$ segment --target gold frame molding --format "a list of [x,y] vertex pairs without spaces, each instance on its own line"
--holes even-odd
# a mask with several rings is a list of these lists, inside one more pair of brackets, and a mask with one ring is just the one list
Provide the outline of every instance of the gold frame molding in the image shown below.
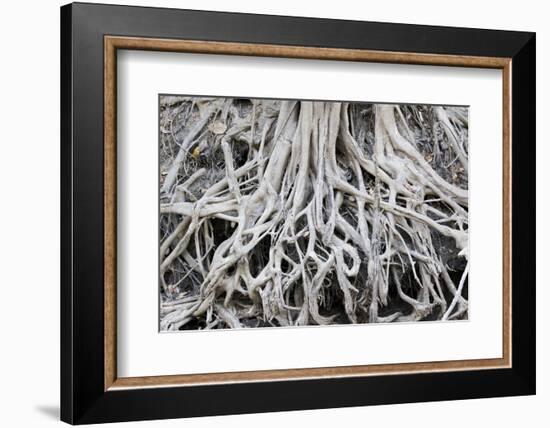
[[[248,382],[291,380],[313,378],[327,378],[431,372],[509,368],[512,360],[511,349],[512,321],[511,316],[511,238],[511,194],[512,190],[511,139],[511,58],[427,54],[345,49],[238,43],[111,36],[104,36],[104,390],[134,388]],[[501,69],[503,85],[503,268],[503,345],[502,358],[413,363],[274,370],[121,378],[117,377],[116,358],[116,157],[116,65],[118,49],[272,57],[429,65]]]

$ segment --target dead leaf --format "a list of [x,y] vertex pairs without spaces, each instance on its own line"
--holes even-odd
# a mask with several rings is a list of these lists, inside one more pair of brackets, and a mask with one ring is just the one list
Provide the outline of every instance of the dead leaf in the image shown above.
[[209,130],[213,133],[217,135],[224,134],[227,129],[227,125],[220,121],[216,121],[209,125]]

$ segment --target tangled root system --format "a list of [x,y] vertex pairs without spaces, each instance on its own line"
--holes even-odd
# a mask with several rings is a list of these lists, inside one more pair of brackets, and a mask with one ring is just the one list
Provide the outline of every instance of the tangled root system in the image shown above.
[[468,109],[461,107],[163,96],[160,101],[160,215],[160,317],[162,330],[230,328],[463,319],[467,317],[468,233]]

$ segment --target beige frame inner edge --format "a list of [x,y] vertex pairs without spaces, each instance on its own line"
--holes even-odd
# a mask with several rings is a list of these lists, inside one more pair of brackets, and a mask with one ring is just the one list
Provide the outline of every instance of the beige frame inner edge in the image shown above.
[[[511,176],[511,58],[427,54],[346,49],[221,42],[180,40],[110,36],[104,36],[104,387],[105,391],[115,389],[192,385],[320,378],[355,377],[360,376],[505,368],[511,367],[511,268]],[[430,65],[453,66],[502,69],[503,85],[503,323],[502,327],[503,339],[502,358],[373,365],[215,373],[117,378],[116,357],[116,133],[116,73],[117,49],[274,57]]]

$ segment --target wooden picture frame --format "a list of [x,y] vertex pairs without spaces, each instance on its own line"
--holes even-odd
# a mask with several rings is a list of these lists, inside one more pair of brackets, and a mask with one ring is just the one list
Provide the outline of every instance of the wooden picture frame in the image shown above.
[[[529,33],[240,14],[84,4],[76,4],[61,7],[61,130],[62,245],[61,270],[61,419],[73,424],[334,407],[530,394],[535,393],[535,34]],[[120,49],[235,55],[490,68],[502,70],[503,176],[503,343],[502,358],[414,363],[178,375],[125,378],[116,375],[116,51]]]

